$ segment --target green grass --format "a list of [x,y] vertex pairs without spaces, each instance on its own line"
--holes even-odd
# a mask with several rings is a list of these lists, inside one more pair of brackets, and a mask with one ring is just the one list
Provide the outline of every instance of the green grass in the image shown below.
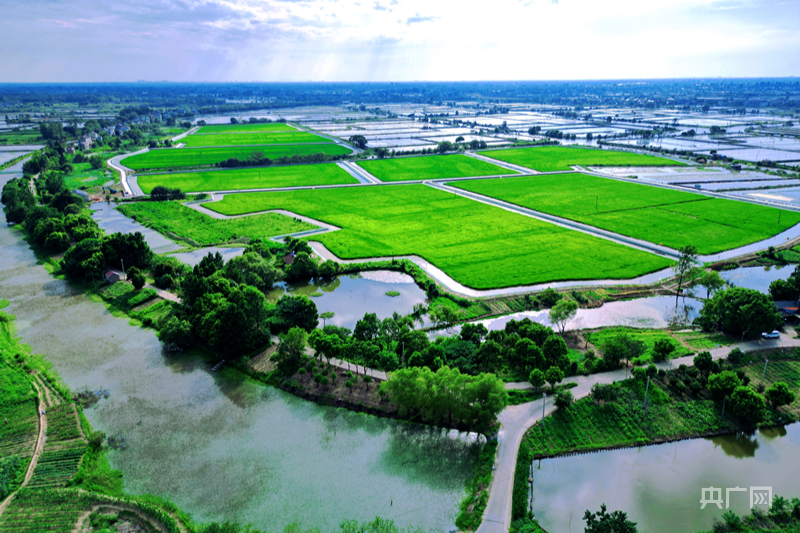
[[357,162],[358,165],[380,180],[385,182],[447,178],[512,174],[516,172],[463,155],[438,155],[431,156],[370,160]]
[[615,151],[567,147],[548,146],[546,147],[520,148],[516,149],[484,151],[479,153],[484,156],[542,172],[569,170],[572,165],[593,166],[683,166],[683,163],[654,156]]
[[162,185],[180,189],[185,192],[216,191],[241,189],[274,188],[296,186],[308,186],[357,183],[357,180],[337,165],[327,164],[289,166],[258,168],[242,168],[223,170],[166,174],[144,175],[138,177],[138,184],[148,195],[156,185]]
[[214,219],[175,202],[136,202],[120,205],[119,210],[128,217],[134,218],[139,222],[167,236],[183,240],[194,246],[208,246],[236,241],[240,239],[259,239],[313,229],[316,226],[282,215],[273,213],[227,220]]
[[495,198],[539,211],[584,223],[617,233],[678,249],[686,245],[695,245],[700,254],[711,254],[768,238],[800,222],[800,213],[793,212],[737,201],[712,198],[692,193],[665,189],[576,173],[488,180],[478,180],[450,184],[455,187]]
[[[764,375],[764,386],[769,387],[777,382],[785,382],[796,395],[795,401],[791,404],[780,408],[780,410],[790,412],[796,416],[800,415],[800,384],[800,365],[799,361],[783,360],[770,361]],[[763,361],[749,365],[743,367],[746,373],[751,378],[751,386],[760,382],[764,367]]]
[[294,145],[263,147],[235,147],[163,149],[158,149],[126,158],[122,160],[122,164],[134,170],[175,168],[213,165],[231,158],[245,160],[255,153],[261,153],[266,157],[272,159],[297,155],[304,156],[315,154],[323,154],[332,156],[349,154],[352,150],[335,144],[325,145]]
[[115,180],[115,176],[107,174],[104,169],[92,170],[90,163],[73,164],[75,171],[65,176],[65,184],[69,190],[78,189],[82,187],[90,188],[102,186],[104,183]]
[[244,133],[232,134],[228,133],[212,134],[195,134],[185,137],[177,142],[184,143],[189,147],[231,146],[254,145],[291,144],[314,143],[334,143],[330,140],[307,132],[294,131],[274,133],[270,132],[258,133]]
[[197,133],[201,134],[232,133],[263,132],[295,132],[300,131],[295,128],[284,123],[258,123],[254,124],[239,124],[207,125],[200,128]]
[[207,204],[208,208],[224,214],[233,215],[280,208],[338,225],[342,230],[312,237],[324,244],[337,256],[348,259],[416,254],[423,257],[463,284],[480,289],[534,284],[548,281],[609,278],[622,279],[633,277],[668,266],[672,262],[660,257],[510,212],[423,185],[402,185],[389,187],[327,189],[226,195],[223,201]]
[[0,519],[0,533],[71,533],[79,517],[86,511],[90,510],[99,499],[94,495],[73,490],[64,491],[53,489],[30,489],[26,488],[19,492]]
[[643,329],[624,327],[611,327],[587,333],[588,340],[602,351],[607,341],[622,333],[626,334],[631,338],[643,342],[646,347],[646,351],[643,357],[645,361],[652,360],[652,349],[657,340],[668,339],[676,349],[669,357],[672,358],[688,355],[695,351],[682,345],[675,339],[669,331],[653,329]]

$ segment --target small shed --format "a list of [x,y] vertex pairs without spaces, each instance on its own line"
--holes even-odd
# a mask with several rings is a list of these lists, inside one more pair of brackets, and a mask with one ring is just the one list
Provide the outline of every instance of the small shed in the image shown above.
[[118,282],[123,280],[122,274],[118,272],[113,270],[108,270],[110,271],[105,272],[104,277],[107,282],[111,284]]

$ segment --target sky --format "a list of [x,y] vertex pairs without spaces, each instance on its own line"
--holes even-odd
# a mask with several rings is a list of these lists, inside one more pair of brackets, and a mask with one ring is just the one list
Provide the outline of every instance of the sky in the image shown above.
[[492,0],[487,2],[426,0],[72,0],[0,0],[0,82],[185,81],[378,81],[537,80],[800,76],[800,0]]

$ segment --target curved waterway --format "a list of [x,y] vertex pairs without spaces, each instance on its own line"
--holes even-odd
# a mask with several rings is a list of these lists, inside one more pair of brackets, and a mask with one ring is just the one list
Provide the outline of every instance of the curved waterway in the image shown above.
[[101,303],[95,303],[64,281],[53,279],[37,261],[18,231],[6,227],[4,215],[0,214],[0,296],[12,302],[7,311],[16,316],[18,333],[34,352],[43,354],[72,390],[105,388],[111,394],[85,413],[96,430],[127,437],[128,449],[109,452],[110,464],[124,473],[125,490],[135,494],[150,493],[169,498],[201,521],[236,520],[275,532],[292,522],[331,531],[344,519],[370,520],[377,516],[393,519],[401,526],[412,526],[431,531],[450,531],[479,449],[474,436],[410,425],[316,405],[251,380],[229,368],[213,374],[207,364],[194,356],[165,357],[153,331],[129,325],[126,319],[112,316]]
[[542,526],[550,533],[582,532],[584,528],[583,514],[587,509],[596,512],[604,502],[610,510],[623,510],[638,526],[638,530],[653,533],[691,533],[711,530],[715,518],[719,520],[725,510],[711,504],[702,509],[700,504],[702,488],[713,487],[721,488],[724,500],[726,488],[745,487],[745,492],[730,492],[730,509],[741,515],[749,513],[749,487],[772,487],[773,493],[790,499],[800,495],[800,477],[788,474],[800,469],[800,423],[788,426],[764,430],[752,435],[741,434],[689,440],[661,445],[626,449],[538,461],[534,462],[533,509]]

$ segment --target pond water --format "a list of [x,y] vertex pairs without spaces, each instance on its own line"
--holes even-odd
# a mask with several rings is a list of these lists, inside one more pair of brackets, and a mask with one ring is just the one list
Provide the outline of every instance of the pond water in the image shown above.
[[[786,280],[795,269],[795,265],[781,265],[783,266],[761,267],[746,267],[720,272],[721,277],[734,286],[757,290],[766,294],[769,294],[769,284],[778,279]],[[698,289],[702,294],[704,289],[700,286]]]
[[105,202],[96,202],[89,207],[93,211],[92,215],[99,227],[106,231],[109,235],[117,232],[125,234],[138,232],[142,233],[147,243],[154,252],[159,253],[164,253],[180,249],[182,246],[168,239],[157,232],[144,226],[137,222],[127,217],[115,209],[113,205]]
[[[719,519],[724,511],[711,504],[700,510],[701,491],[706,487],[772,487],[773,494],[791,498],[800,494],[800,477],[787,474],[800,466],[800,423],[782,428],[774,428],[751,435],[731,435],[644,447],[565,457],[534,462],[533,509],[542,526],[551,533],[580,532],[584,530],[583,514],[587,509],[596,512],[604,502],[610,511],[623,510],[638,526],[638,530],[650,533],[691,533],[710,530],[715,518]],[[730,492],[730,509],[741,515],[749,513],[749,492]]]
[[[320,319],[320,326],[325,323],[354,329],[357,320],[361,319],[365,313],[375,313],[381,320],[391,316],[395,312],[404,315],[410,314],[415,304],[425,302],[426,298],[424,291],[417,286],[411,277],[405,274],[388,271],[375,271],[341,276],[329,282],[316,282],[309,284],[280,283],[268,296],[269,300],[275,302],[285,294],[309,296],[316,305],[320,314],[331,311],[335,313],[333,317],[324,322]],[[397,292],[398,296],[388,296],[386,292]]]
[[214,374],[201,358],[185,355],[166,358],[153,331],[129,325],[126,319],[112,316],[102,304],[91,301],[64,281],[53,279],[40,264],[16,230],[6,227],[0,213],[0,295],[11,302],[7,311],[17,317],[18,335],[37,353],[43,353],[71,389],[109,389],[110,396],[85,412],[93,427],[110,435],[126,435],[129,447],[109,454],[111,465],[124,473],[125,489],[133,494],[150,493],[169,498],[200,521],[233,520],[252,523],[261,530],[278,531],[295,520],[305,528],[333,529],[344,519],[370,520],[377,516],[393,519],[403,527],[417,526],[427,531],[450,531],[479,447],[474,436],[419,427],[317,405],[255,382],[228,368]]

